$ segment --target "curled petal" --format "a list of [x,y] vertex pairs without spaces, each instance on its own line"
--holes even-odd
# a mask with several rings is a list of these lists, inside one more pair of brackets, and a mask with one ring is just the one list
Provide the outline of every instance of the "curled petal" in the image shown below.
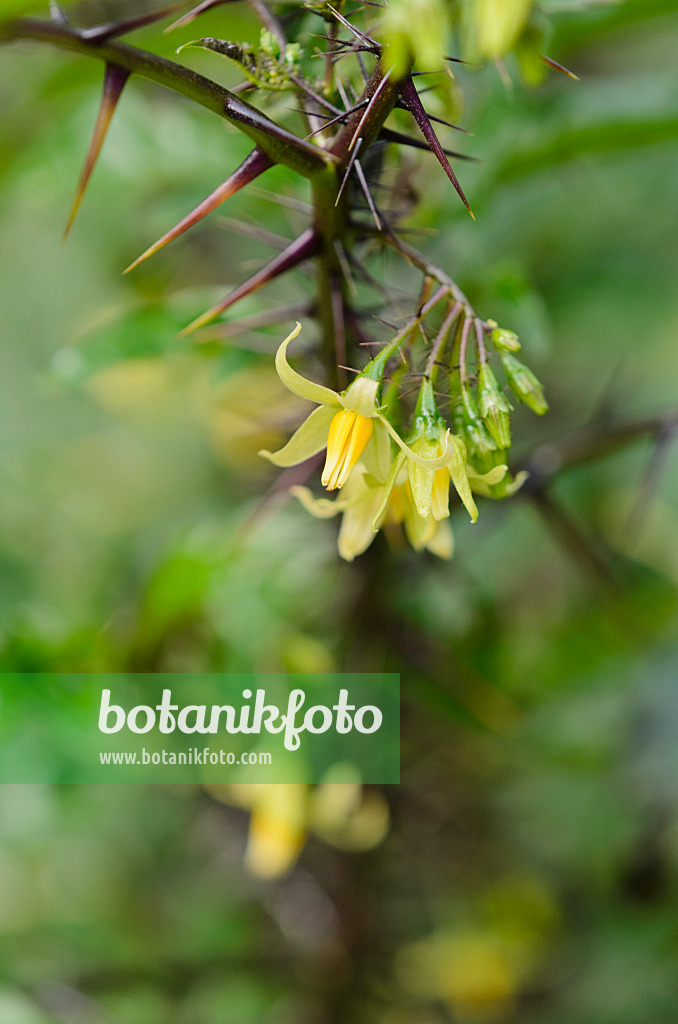
[[523,485],[529,476],[528,472],[523,470],[517,473],[513,481],[507,483],[505,489],[507,498],[515,494]]
[[490,486],[500,483],[504,479],[509,467],[505,464],[501,464],[494,467],[486,473],[480,474],[467,465],[466,470],[469,480],[472,484],[478,481],[481,481]]
[[297,337],[301,329],[301,324],[297,322],[296,327],[281,344],[277,352],[275,361],[276,369],[281,380],[290,391],[298,396],[323,405],[339,407],[339,395],[330,389],[323,386],[307,380],[291,368],[286,358],[286,350],[290,341]]
[[493,497],[491,487],[501,482],[505,477],[508,471],[508,466],[505,464],[501,464],[482,474],[477,473],[471,466],[466,465],[466,472],[472,491],[477,494],[486,497]]
[[258,454],[279,467],[287,467],[299,464],[326,448],[329,427],[335,411],[327,406],[321,406],[312,412],[283,447],[279,451],[272,453],[266,450],[261,450]]
[[394,429],[380,413],[378,419],[383,422],[390,435],[396,442],[401,449],[406,453],[407,457],[419,465],[427,469],[433,470],[441,468],[449,463],[450,459],[449,445],[448,442],[450,435],[449,429],[440,444],[443,445],[443,453],[438,457],[434,459],[426,459],[419,456],[403,441]]
[[306,510],[313,516],[317,518],[324,519],[331,518],[344,511],[350,502],[345,502],[340,499],[332,500],[324,498],[315,498],[310,489],[302,486],[295,485],[289,488],[289,493],[296,497]]

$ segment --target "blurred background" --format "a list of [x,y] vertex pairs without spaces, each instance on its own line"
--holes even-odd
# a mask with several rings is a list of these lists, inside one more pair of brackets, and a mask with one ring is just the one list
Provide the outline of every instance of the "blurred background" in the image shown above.
[[[26,43],[2,49],[0,75],[0,666],[10,671],[397,671],[403,684],[402,781],[399,787],[266,787],[209,792],[191,787],[1,787],[0,792],[0,1024],[475,1024],[673,1024],[678,1000],[678,688],[677,684],[678,474],[670,442],[676,424],[678,216],[676,200],[678,3],[665,0],[594,3],[548,0],[536,11],[548,54],[580,75],[579,84],[513,54],[505,66],[455,69],[476,163],[458,168],[478,221],[472,223],[430,155],[405,161],[419,241],[459,282],[481,313],[518,332],[528,361],[544,382],[552,411],[543,419],[516,414],[514,464],[532,473],[522,493],[506,503],[482,502],[478,524],[455,512],[456,554],[448,564],[377,538],[369,553],[347,566],[336,555],[336,527],[269,493],[278,473],[255,454],[283,442],[306,408],[279,385],[271,358],[282,336],[276,327],[196,343],[175,337],[180,328],[267,258],[271,251],[241,225],[264,224],[273,246],[305,226],[303,187],[278,168],[129,277],[122,269],[227,176],[250,148],[235,131],[182,99],[136,79],[127,87],[68,245],[60,240],[98,104],[100,65]],[[256,39],[244,5],[233,3],[170,37],[145,29],[133,41],[166,54],[197,34]],[[309,278],[301,273],[248,299],[237,315],[308,300]],[[241,80],[219,57],[188,52],[186,62],[226,83]],[[408,290],[412,279],[394,263],[374,267]],[[275,113],[294,127],[293,100],[283,93]]]

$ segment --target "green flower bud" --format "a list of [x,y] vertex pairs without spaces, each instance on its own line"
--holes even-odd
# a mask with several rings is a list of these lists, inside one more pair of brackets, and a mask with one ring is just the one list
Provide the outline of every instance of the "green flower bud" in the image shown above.
[[470,454],[477,455],[482,461],[491,453],[497,450],[497,445],[481,419],[476,403],[470,391],[465,387],[462,391],[462,402],[456,413],[455,422],[456,431],[464,436]]
[[497,351],[501,353],[511,353],[519,351],[521,347],[520,341],[514,332],[497,327],[490,333],[490,338]]
[[531,370],[511,354],[503,354],[501,358],[509,385],[518,398],[537,414],[542,415],[548,411],[548,405],[544,397],[543,386]]
[[493,372],[487,363],[482,363],[479,371],[478,378],[479,409],[481,417],[498,446],[503,449],[509,448],[511,444],[510,427],[510,415],[511,406],[498,384]]

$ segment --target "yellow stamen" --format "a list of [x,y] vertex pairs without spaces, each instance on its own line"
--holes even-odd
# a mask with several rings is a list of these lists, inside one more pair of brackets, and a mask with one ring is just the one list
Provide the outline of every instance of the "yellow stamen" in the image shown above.
[[431,503],[431,510],[434,520],[439,521],[449,516],[449,500],[450,474],[446,467],[435,471],[433,483]]
[[366,446],[371,436],[373,428],[372,419],[348,410],[342,410],[333,417],[328,434],[327,455],[322,477],[322,484],[328,490],[334,490],[343,486]]

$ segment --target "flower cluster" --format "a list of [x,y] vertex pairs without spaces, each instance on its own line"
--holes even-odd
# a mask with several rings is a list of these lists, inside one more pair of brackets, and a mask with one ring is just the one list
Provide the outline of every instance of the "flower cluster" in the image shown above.
[[[327,491],[339,491],[336,499],[316,498],[308,487],[295,486],[290,489],[306,509],[319,519],[342,515],[337,545],[341,556],[349,562],[368,548],[378,531],[401,527],[415,551],[428,550],[442,558],[451,558],[455,546],[449,522],[451,485],[474,523],[478,514],[473,492],[492,497],[503,497],[516,491],[525,475],[511,479],[505,460],[510,438],[508,415],[510,407],[487,362],[481,363],[475,396],[464,377],[461,381],[461,396],[455,416],[456,433],[452,433],[437,410],[431,376],[424,376],[410,431],[405,441],[389,420],[387,407],[379,402],[386,363],[393,351],[390,345],[374,358],[342,394],[303,378],[290,366],[286,355],[289,343],[300,333],[299,323],[281,345],[276,356],[276,369],[281,380],[292,393],[318,404],[284,447],[276,452],[263,451],[259,453],[278,467],[291,467],[327,450],[321,481]],[[498,352],[504,344],[508,380],[516,393],[540,412],[546,408],[537,380],[510,352],[518,343],[513,334],[494,328],[491,333]]]

